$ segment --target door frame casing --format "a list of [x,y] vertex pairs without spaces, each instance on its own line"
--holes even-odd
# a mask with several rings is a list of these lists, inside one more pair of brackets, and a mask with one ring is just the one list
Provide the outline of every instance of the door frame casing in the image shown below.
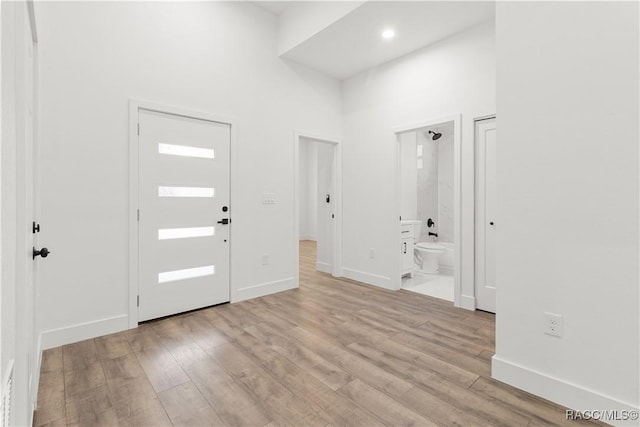
[[[453,167],[454,183],[453,189],[454,195],[454,260],[454,306],[463,308],[462,299],[462,285],[461,281],[462,273],[462,241],[461,237],[462,221],[462,148],[462,113],[456,113],[443,116],[431,118],[421,122],[398,126],[393,128],[395,147],[395,186],[396,204],[394,219],[397,230],[396,236],[400,239],[401,194],[401,179],[400,134],[418,130],[427,127],[448,122],[453,122],[454,128],[454,163]],[[401,259],[399,255],[395,260],[395,265],[393,279],[394,289],[400,289],[402,281],[401,272]]]
[[300,221],[299,196],[299,149],[302,138],[312,140],[321,143],[333,145],[333,162],[334,178],[335,216],[332,229],[332,276],[337,277],[342,277],[343,272],[342,259],[342,228],[343,224],[342,217],[342,146],[340,138],[322,136],[312,132],[294,131],[294,169],[293,184],[294,226],[294,283],[295,287],[299,287],[299,228]]
[[[238,179],[236,175],[238,170],[237,164],[238,142],[238,121],[233,117],[199,111],[165,104],[130,98],[129,103],[129,195],[128,216],[129,230],[128,234],[129,242],[128,246],[129,252],[129,295],[128,324],[130,329],[138,327],[139,264],[139,223],[138,219],[139,199],[139,152],[138,115],[140,110],[144,110],[225,124],[231,126],[230,137],[230,196],[231,216],[233,216],[233,204],[234,196],[237,192]],[[229,236],[229,276],[230,300],[234,301],[233,272],[233,254],[234,228],[230,225]]]

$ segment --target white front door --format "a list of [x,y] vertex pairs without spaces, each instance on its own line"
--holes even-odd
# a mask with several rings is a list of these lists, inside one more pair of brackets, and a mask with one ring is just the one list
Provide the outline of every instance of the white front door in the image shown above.
[[141,109],[138,113],[139,133],[139,290],[139,321],[151,319],[226,302],[230,299],[229,255],[230,217],[230,155],[231,125]]
[[475,226],[476,230],[475,267],[476,308],[495,313],[496,301],[496,240],[495,233],[497,225],[496,219],[496,119],[476,121],[475,139],[476,143],[476,215]]

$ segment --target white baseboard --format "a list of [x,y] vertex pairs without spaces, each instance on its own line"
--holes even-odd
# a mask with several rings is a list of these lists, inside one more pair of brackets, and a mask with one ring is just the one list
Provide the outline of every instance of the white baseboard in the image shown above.
[[[620,414],[624,411],[638,411],[639,408],[631,404],[572,383],[531,369],[506,360],[494,355],[492,359],[492,377],[498,380],[574,410],[581,411],[607,410],[616,411]],[[637,421],[603,420],[608,424],[623,426],[637,426]]]
[[112,317],[56,329],[49,330],[42,332],[41,343],[43,350],[77,342],[96,337],[122,331],[128,329],[128,315],[120,315]]
[[237,302],[250,299],[268,295],[271,294],[296,288],[298,287],[294,278],[288,278],[282,280],[259,284],[246,287],[239,289],[234,292],[234,297],[231,302]]
[[332,274],[332,267],[330,264],[323,262],[316,262],[316,270],[320,272],[331,274]]
[[349,279],[381,287],[387,289],[393,290],[397,290],[398,288],[394,286],[390,278],[388,277],[373,274],[364,272],[357,270],[344,267],[343,270],[343,276]]
[[460,297],[460,308],[462,308],[473,311],[476,310],[476,299],[474,296],[462,295]]

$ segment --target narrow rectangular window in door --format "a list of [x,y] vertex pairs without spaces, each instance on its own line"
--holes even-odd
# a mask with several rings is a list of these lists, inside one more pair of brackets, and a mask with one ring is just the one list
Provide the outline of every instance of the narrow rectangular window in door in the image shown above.
[[139,322],[229,301],[230,292],[229,275],[229,224],[220,220],[229,218],[230,180],[230,152],[231,132],[230,125],[216,122],[140,109],[138,114],[139,126],[138,148],[139,152],[139,199],[140,207],[139,234]]

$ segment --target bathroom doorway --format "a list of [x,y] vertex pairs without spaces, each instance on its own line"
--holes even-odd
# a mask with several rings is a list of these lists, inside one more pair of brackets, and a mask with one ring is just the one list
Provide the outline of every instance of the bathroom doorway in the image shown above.
[[396,130],[397,148],[397,169],[399,236],[400,246],[398,288],[450,301],[459,307],[460,291],[460,126],[459,115],[454,115],[411,126],[407,126]]
[[305,258],[305,269],[314,266],[315,270],[337,277],[341,277],[341,201],[340,146],[338,140],[314,137],[307,134],[297,134],[295,141],[295,169],[294,188],[295,200],[294,243],[296,252],[295,261],[296,280],[299,285],[301,256]]

